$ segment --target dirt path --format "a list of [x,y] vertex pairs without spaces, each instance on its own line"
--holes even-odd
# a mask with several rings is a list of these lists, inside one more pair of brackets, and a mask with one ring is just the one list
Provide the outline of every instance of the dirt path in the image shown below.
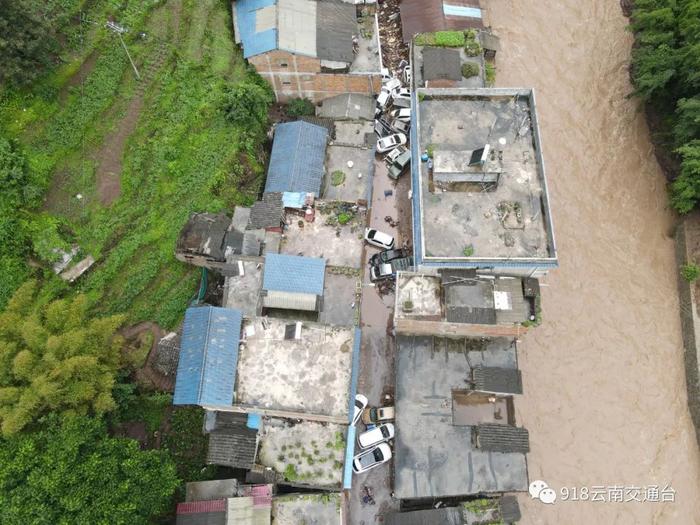
[[667,211],[664,178],[654,158],[648,132],[639,103],[625,97],[631,90],[627,75],[632,40],[618,2],[564,0],[555,3],[526,0],[494,0],[489,3],[489,17],[495,32],[501,37],[502,50],[497,57],[497,86],[535,86],[561,267],[551,273],[543,290],[544,324],[523,340],[519,351],[525,394],[516,404],[518,422],[529,429],[532,449],[528,459],[530,479],[543,479],[554,488],[605,486],[641,487],[668,484],[676,490],[675,503],[633,502],[619,503],[559,501],[549,506],[522,496],[523,524],[633,524],[700,523],[700,460],[687,406],[672,238],[673,216]]

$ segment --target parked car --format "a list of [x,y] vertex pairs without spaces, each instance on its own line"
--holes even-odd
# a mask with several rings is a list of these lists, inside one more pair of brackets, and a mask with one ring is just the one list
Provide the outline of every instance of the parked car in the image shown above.
[[383,117],[379,116],[379,117],[375,119],[374,132],[381,138],[396,133],[396,130],[394,130],[390,122]]
[[404,69],[402,74],[404,83],[408,85],[410,85],[412,80],[412,67],[409,65],[404,68]]
[[382,138],[377,141],[376,148],[379,153],[383,153],[391,150],[400,145],[406,144],[407,138],[405,134],[401,133],[396,133]]
[[386,279],[390,278],[394,275],[394,271],[391,264],[385,263],[370,267],[370,281],[375,282]]
[[365,408],[362,417],[362,421],[366,424],[375,424],[379,423],[383,421],[390,421],[394,419],[395,412],[394,407],[373,407],[369,408]]
[[399,178],[411,161],[411,153],[408,149],[404,152],[396,157],[389,167],[388,174],[389,177],[395,180]]
[[370,244],[378,247],[384,249],[390,249],[394,247],[395,240],[391,235],[381,232],[373,228],[366,228],[364,237],[366,241]]
[[385,155],[384,159],[389,166],[403,153],[408,149],[403,146],[398,146],[398,147],[390,151]]
[[392,101],[392,106],[395,108],[399,108],[410,109],[411,107],[411,100],[406,98],[393,98]]
[[390,423],[386,423],[364,432],[358,436],[358,444],[361,449],[366,449],[394,438],[395,434],[395,430],[394,425]]
[[395,109],[390,112],[391,117],[397,120],[407,122],[411,121],[411,108],[402,108],[400,109]]
[[383,89],[379,94],[377,98],[376,104],[378,109],[381,110],[385,109],[388,105],[391,99],[391,93]]
[[388,263],[395,259],[401,258],[407,256],[407,251],[403,249],[393,249],[389,250],[385,250],[373,255],[370,259],[369,262],[370,265],[375,266],[382,263]]
[[414,264],[414,259],[412,255],[407,257],[398,258],[393,260],[389,263],[392,267],[392,271],[394,274],[399,271],[405,271],[410,269]]
[[381,443],[373,448],[356,455],[353,459],[353,471],[356,473],[363,473],[384,463],[390,460],[392,456],[391,447],[386,443]]
[[392,120],[391,125],[392,133],[395,132],[406,134],[408,136],[410,129],[410,122],[399,120]]
[[397,78],[392,78],[384,82],[382,89],[383,90],[389,91],[392,95],[400,90],[401,86],[401,81]]
[[411,99],[411,91],[407,88],[401,88],[395,92],[393,96],[394,99],[405,99],[410,101]]
[[355,399],[353,418],[350,426],[355,426],[359,420],[368,404],[368,398],[361,394],[356,394]]

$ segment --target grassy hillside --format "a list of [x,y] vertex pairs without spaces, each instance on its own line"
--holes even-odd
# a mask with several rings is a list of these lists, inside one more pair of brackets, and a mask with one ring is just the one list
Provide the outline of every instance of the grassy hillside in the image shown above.
[[[231,209],[233,205],[252,201],[259,190],[263,171],[262,138],[228,121],[221,108],[225,95],[243,81],[257,81],[256,75],[248,70],[233,41],[228,3],[222,0],[114,1],[72,3],[70,10],[85,9],[82,18],[73,15],[67,29],[62,64],[27,91],[6,91],[0,95],[0,136],[17,141],[27,161],[28,171],[40,197],[17,213],[26,250],[14,250],[13,270],[0,279],[0,306],[22,280],[32,273],[43,276],[43,299],[80,290],[88,294],[94,313],[126,313],[130,322],[151,319],[166,327],[174,327],[195,291],[199,272],[174,260],[173,251],[179,229],[192,211]],[[99,261],[78,283],[69,286],[53,275],[47,266],[55,256],[51,248],[79,244],[82,255],[91,254]],[[118,37],[102,26],[109,17],[129,29],[123,36],[141,77],[138,81]],[[37,262],[32,269],[25,262],[30,258]]]

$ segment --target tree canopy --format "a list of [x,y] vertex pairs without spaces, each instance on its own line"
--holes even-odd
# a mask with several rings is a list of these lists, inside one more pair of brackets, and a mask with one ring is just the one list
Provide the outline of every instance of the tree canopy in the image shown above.
[[671,204],[681,213],[690,212],[700,201],[700,0],[636,0],[632,16],[632,28],[635,33],[635,47],[633,52],[632,75],[636,93],[658,111],[664,118],[668,138],[666,146],[676,152],[680,159],[680,172],[671,186]]
[[120,351],[123,341],[114,334],[123,321],[122,315],[89,319],[87,298],[80,294],[71,299],[54,301],[44,307],[35,307],[36,281],[28,281],[17,290],[0,317],[0,430],[4,436],[15,434],[47,411],[67,414],[103,413],[115,408],[112,392],[116,373],[120,365]]
[[163,513],[170,504],[172,496],[179,483],[172,460],[163,451],[141,451],[137,442],[130,439],[109,437],[101,420],[83,416],[60,418],[54,415],[45,419],[42,430],[0,441],[0,522],[6,525],[100,525],[136,525],[149,523],[151,517]]

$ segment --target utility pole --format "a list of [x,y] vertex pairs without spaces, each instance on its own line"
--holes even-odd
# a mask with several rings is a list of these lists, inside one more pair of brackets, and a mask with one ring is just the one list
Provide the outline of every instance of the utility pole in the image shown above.
[[107,21],[105,25],[106,28],[116,33],[125,51],[133,69],[138,80],[141,80],[141,78],[135,63],[134,63],[122,36],[123,33],[127,32],[127,29],[112,21]]

